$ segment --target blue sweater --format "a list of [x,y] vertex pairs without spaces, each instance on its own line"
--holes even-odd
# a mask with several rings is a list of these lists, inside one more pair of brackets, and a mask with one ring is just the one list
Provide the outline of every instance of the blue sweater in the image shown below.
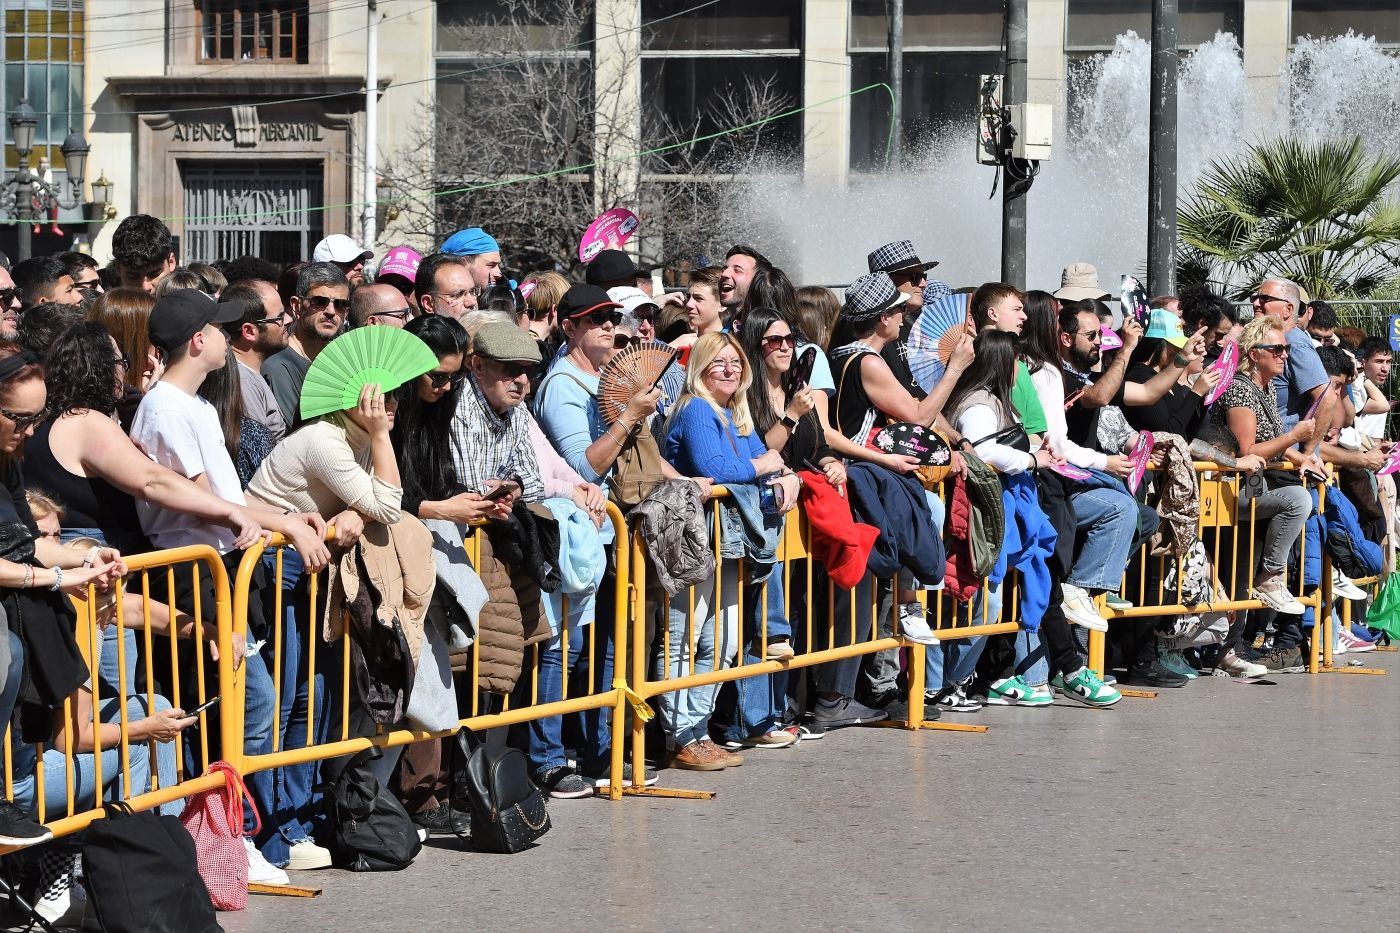
[[662,454],[683,476],[705,476],[719,484],[751,482],[757,477],[751,461],[766,453],[766,447],[755,433],[740,437],[735,430],[731,413],[726,408],[722,422],[713,407],[703,399],[692,397],[673,415],[664,439]]

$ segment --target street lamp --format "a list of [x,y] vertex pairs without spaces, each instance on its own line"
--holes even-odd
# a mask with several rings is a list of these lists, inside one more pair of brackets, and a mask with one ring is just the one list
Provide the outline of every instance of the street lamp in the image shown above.
[[16,215],[19,219],[17,259],[21,261],[30,258],[32,251],[31,225],[37,192],[41,208],[47,209],[57,207],[72,209],[81,201],[83,179],[90,147],[80,132],[72,130],[59,148],[64,156],[72,198],[65,199],[60,190],[29,170],[28,159],[33,149],[38,118],[25,97],[21,99],[8,118],[19,166],[5,187],[14,191]]
[[113,183],[105,177],[105,172],[101,172],[97,180],[91,182],[92,202],[98,216],[105,220],[115,219],[117,209],[112,200]]

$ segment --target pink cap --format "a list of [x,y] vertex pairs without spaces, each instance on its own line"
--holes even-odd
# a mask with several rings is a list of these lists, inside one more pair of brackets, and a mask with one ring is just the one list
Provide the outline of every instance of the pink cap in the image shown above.
[[415,281],[416,273],[422,258],[419,253],[408,247],[395,247],[387,252],[378,269],[377,277],[381,278],[391,274],[399,275],[411,283]]

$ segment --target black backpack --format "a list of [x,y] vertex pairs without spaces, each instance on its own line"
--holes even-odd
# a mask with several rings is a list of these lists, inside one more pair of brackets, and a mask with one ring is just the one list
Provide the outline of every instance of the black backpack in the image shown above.
[[471,729],[464,726],[457,733],[455,750],[458,761],[453,772],[458,795],[466,798],[471,815],[471,842],[478,850],[513,854],[526,848],[552,828],[544,797],[529,775],[528,763],[524,754],[516,748],[488,749]]
[[356,754],[331,784],[321,786],[329,815],[332,834],[332,847],[337,864],[353,871],[396,871],[407,867],[422,849],[417,830],[402,804],[382,787],[370,768],[369,763],[382,757],[382,751],[376,746]]
[[106,817],[93,823],[81,847],[85,884],[101,928],[108,933],[222,933],[208,891],[197,870],[197,856],[193,839],[177,817],[149,812],[134,813],[127,803],[117,802],[104,805]]

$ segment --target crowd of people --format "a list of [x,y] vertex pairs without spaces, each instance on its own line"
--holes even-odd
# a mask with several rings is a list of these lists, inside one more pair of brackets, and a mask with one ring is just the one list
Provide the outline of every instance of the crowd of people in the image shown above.
[[[100,657],[86,659],[72,636],[72,597],[111,590],[131,554],[201,544],[222,554],[232,577],[244,550],[280,533],[292,546],[263,556],[250,598],[246,642],[233,647],[246,681],[244,755],[326,742],[346,713],[357,736],[383,726],[450,729],[473,690],[486,711],[608,689],[615,655],[611,620],[628,581],[617,581],[611,500],[645,542],[647,676],[658,681],[830,648],[878,637],[925,645],[925,718],[972,713],[988,705],[1116,704],[1118,679],[1088,666],[1085,633],[1109,632],[1111,670],[1127,684],[1178,689],[1205,672],[1248,678],[1302,669],[1323,550],[1332,554],[1332,598],[1366,600],[1349,578],[1393,571],[1397,534],[1394,478],[1376,475],[1389,453],[1389,343],[1339,325],[1333,310],[1282,278],[1260,282],[1244,307],[1200,287],[1153,299],[1146,319],[1114,313],[1093,265],[1071,263],[1055,291],[945,285],[907,239],[878,246],[843,294],[795,283],[756,248],[742,244],[668,293],[623,250],[602,250],[576,281],[549,270],[510,280],[499,244],[481,227],[456,232],[429,256],[398,246],[379,259],[344,234],[325,237],[308,261],[282,270],[253,255],[177,267],[168,228],[142,214],[119,224],[108,267],[79,252],[0,264],[0,439],[6,495],[0,520],[0,594],[10,630],[0,639],[0,714],[11,727],[13,796],[0,806],[0,844],[33,845],[51,836],[34,818],[67,810],[66,760],[75,761],[77,808],[174,782],[199,651],[218,653],[209,575],[174,574],[173,612],[135,595],[103,604]],[[901,652],[889,650],[657,696],[662,767],[710,771],[741,766],[745,750],[787,748],[845,726],[909,717]],[[314,762],[251,774],[246,847],[252,881],[287,884],[286,871],[330,866],[317,787],[323,768]],[[534,720],[502,737],[524,750],[540,787],[555,799],[586,797],[608,781],[611,737],[606,710]],[[443,743],[416,742],[384,764],[386,778],[424,834],[464,831],[468,820]],[[339,623],[310,618],[309,582],[324,570],[347,619],[395,617],[416,678],[356,652],[354,686],[343,685]],[[374,372],[325,405],[318,357],[378,326],[411,335],[356,345],[385,348]],[[946,478],[879,439],[906,423],[934,429],[951,450]],[[1214,465],[1240,511],[1201,536],[1198,460]],[[930,308],[955,315],[932,375],[916,329]],[[658,377],[604,392],[613,359],[648,351]],[[40,907],[51,919],[72,908],[71,862],[42,884]],[[783,562],[779,542],[799,503],[811,534],[806,555]],[[143,658],[143,626],[183,639],[180,657]],[[1018,623],[1014,634],[939,640],[940,631],[1001,620]],[[1337,651],[1370,651],[1377,635],[1362,625],[1338,631]],[[1150,433],[1153,471],[1136,483],[1134,452]],[[1137,603],[1195,608],[1119,618]],[[462,556],[471,536],[482,538],[477,567]],[[1255,600],[1261,609],[1209,610],[1232,600]],[[403,372],[390,347],[424,360]],[[126,742],[132,788],[116,763]],[[102,788],[89,763],[100,746]],[[478,682],[464,683],[473,650]]]

